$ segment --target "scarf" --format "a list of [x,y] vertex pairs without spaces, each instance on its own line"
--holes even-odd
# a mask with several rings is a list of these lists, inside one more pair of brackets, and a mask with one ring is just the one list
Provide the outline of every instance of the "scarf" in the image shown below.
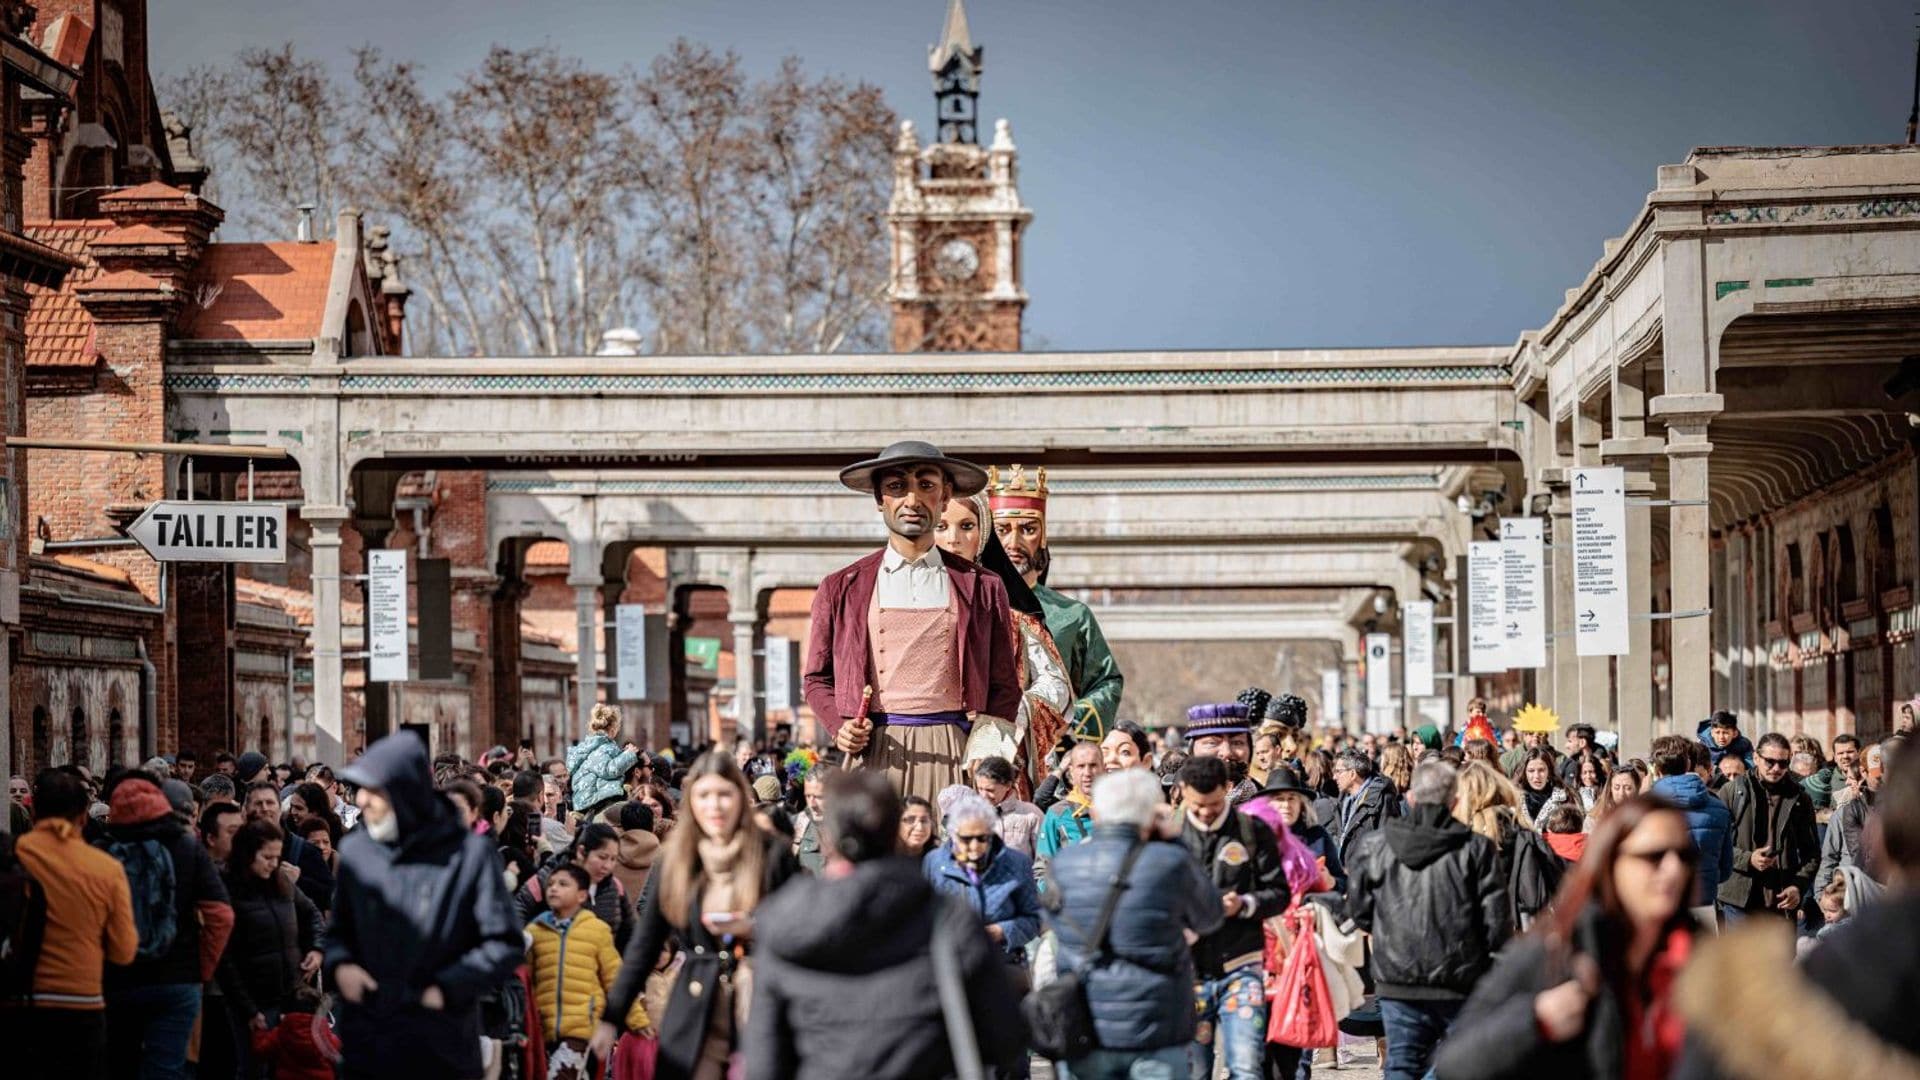
[[698,850],[706,882],[701,894],[701,913],[721,913],[735,910],[736,885],[734,873],[746,834],[744,830],[737,830],[728,841],[722,842],[703,837],[698,842]]
[[1550,785],[1543,789],[1537,791],[1528,786],[1523,786],[1522,791],[1528,819],[1537,820],[1542,808],[1547,804],[1554,794],[1554,788]]

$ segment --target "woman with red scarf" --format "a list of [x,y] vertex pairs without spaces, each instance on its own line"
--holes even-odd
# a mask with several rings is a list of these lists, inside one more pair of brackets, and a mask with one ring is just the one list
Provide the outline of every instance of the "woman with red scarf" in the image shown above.
[[1596,827],[1582,861],[1568,876],[1552,909],[1527,937],[1513,943],[1475,989],[1434,1058],[1434,1073],[1442,1080],[1536,1077],[1656,1080],[1670,1076],[1680,1055],[1686,1029],[1671,1000],[1674,980],[1691,955],[1698,929],[1688,911],[1696,854],[1684,814],[1662,799],[1642,794],[1619,805]]

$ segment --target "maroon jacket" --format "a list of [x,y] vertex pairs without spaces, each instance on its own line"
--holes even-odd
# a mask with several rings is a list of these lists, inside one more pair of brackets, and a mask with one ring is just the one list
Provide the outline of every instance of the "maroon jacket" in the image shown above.
[[[805,700],[829,733],[836,733],[845,719],[860,712],[863,688],[870,682],[869,614],[884,549],[833,573],[822,582],[814,597],[803,680]],[[1013,720],[1022,696],[1009,627],[1009,606],[1004,584],[993,574],[982,572],[972,563],[944,551],[940,554],[957,602],[957,636],[965,711]]]

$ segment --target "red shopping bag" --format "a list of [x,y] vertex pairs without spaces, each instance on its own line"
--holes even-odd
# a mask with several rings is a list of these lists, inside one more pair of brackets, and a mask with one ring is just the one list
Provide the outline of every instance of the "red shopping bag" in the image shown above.
[[1329,988],[1312,928],[1312,914],[1304,905],[1291,920],[1295,934],[1271,1000],[1267,1042],[1301,1048],[1324,1048],[1336,1046],[1338,1038],[1337,1018],[1333,1014]]
[[621,1035],[616,1045],[610,1074],[611,1080],[654,1080],[658,1039],[651,1036],[644,1038],[629,1032]]

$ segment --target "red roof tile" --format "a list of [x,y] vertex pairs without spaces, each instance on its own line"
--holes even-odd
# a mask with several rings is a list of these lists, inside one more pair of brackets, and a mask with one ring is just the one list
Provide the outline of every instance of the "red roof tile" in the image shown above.
[[86,252],[89,242],[113,229],[110,220],[78,220],[27,225],[26,234],[32,239],[82,261],[82,268],[68,274],[60,290],[30,285],[27,291],[32,298],[26,321],[26,363],[27,367],[91,366],[96,360],[91,319],[79,304],[74,289],[97,278],[99,271]]
[[[313,594],[309,591],[236,576],[235,589],[237,599],[260,606],[279,609],[294,617],[300,626],[313,625]],[[346,625],[361,625],[364,615],[363,606],[359,601],[343,596],[340,603],[342,622]]]
[[174,234],[150,225],[138,224],[114,229],[101,237],[95,242],[103,246],[120,246],[171,245],[180,243],[180,238]]
[[567,543],[549,540],[539,542],[529,546],[526,555],[526,565],[527,569],[544,568],[566,568],[570,566],[570,557]]
[[183,189],[158,181],[151,181],[134,187],[119,189],[100,197],[100,202],[107,203],[126,201],[143,201],[157,199],[195,200],[199,197]]
[[[178,337],[191,340],[294,340],[319,336],[336,251],[334,243],[287,243],[210,244],[193,276],[196,295],[190,296],[177,329]],[[210,293],[203,306],[199,297]]]
[[148,292],[162,289],[164,285],[160,280],[141,272],[129,270],[124,270],[97,276],[77,288],[79,292]]

